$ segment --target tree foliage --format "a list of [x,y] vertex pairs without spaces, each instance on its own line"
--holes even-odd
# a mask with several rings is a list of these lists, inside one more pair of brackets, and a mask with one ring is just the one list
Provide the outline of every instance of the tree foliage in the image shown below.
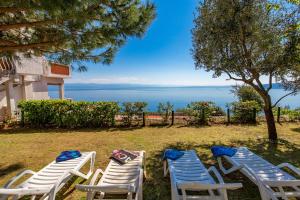
[[[273,140],[277,140],[277,136],[272,107],[276,106],[281,99],[288,95],[296,93],[300,87],[300,17],[299,0],[212,0],[206,1],[201,2],[197,12],[199,13],[194,22],[195,26],[193,30],[193,55],[195,62],[196,68],[201,68],[214,73],[214,77],[218,77],[223,74],[227,75],[230,80],[241,81],[255,89],[263,99],[264,103],[264,109],[268,124],[269,137]],[[269,92],[272,88],[274,82],[280,82],[285,89],[290,91],[286,95],[280,98],[273,104]],[[262,77],[267,77],[268,83],[267,87],[263,84]]]
[[[199,15],[195,20],[195,27],[193,30],[193,54],[195,62],[197,68],[203,68],[209,71],[213,71],[216,78],[223,74],[227,74],[230,79],[244,82],[253,86],[259,90],[264,91],[269,91],[272,87],[272,82],[275,80],[282,83],[286,89],[298,90],[300,81],[300,31],[299,24],[300,16],[299,5],[285,1],[276,2],[264,0],[212,0],[203,2],[198,9]],[[268,76],[270,81],[269,87],[265,89],[261,82],[261,76]]]
[[16,52],[21,52],[28,56],[33,55],[46,55],[49,59],[66,64],[75,63],[81,70],[85,69],[81,61],[88,61],[96,63],[100,62],[105,63],[111,63],[114,56],[119,47],[123,45],[130,36],[140,37],[144,34],[147,28],[155,17],[155,9],[153,4],[148,2],[143,3],[139,0],[56,0],[37,0],[35,1],[7,0],[0,2],[0,55],[10,55]]

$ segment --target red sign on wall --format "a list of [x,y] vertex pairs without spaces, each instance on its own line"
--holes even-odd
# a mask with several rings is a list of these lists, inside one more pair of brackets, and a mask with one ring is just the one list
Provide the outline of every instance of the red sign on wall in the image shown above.
[[54,63],[52,63],[51,66],[51,72],[52,74],[65,75],[67,76],[70,75],[70,70],[68,66],[58,64]]

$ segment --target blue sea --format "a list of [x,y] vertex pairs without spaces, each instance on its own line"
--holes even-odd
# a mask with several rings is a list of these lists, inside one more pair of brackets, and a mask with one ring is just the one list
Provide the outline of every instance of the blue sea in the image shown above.
[[[145,85],[116,84],[65,84],[65,97],[78,101],[115,101],[120,103],[125,102],[144,101],[148,103],[148,111],[157,112],[157,106],[159,102],[170,102],[174,105],[174,109],[184,108],[188,103],[195,101],[212,101],[222,108],[226,108],[226,105],[237,100],[231,92],[232,88],[231,86],[204,86],[182,87],[151,86]],[[280,106],[288,106],[291,108],[295,108],[300,107],[300,94],[295,96],[290,96],[281,101]],[[286,93],[283,89],[276,88],[270,91],[274,102],[276,100]],[[58,87],[54,86],[49,86],[49,94],[51,98],[58,98]]]

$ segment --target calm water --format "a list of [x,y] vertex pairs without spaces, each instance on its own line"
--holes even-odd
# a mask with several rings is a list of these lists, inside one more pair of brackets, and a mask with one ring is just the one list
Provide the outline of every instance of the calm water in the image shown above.
[[[126,85],[107,85],[85,84],[65,84],[65,96],[77,101],[81,100],[88,101],[111,101],[124,102],[143,101],[148,102],[148,111],[156,111],[159,102],[165,102],[169,101],[173,104],[175,109],[182,108],[192,101],[212,101],[223,108],[225,108],[226,104],[236,100],[230,90],[233,89],[229,86],[189,87],[158,87]],[[300,107],[300,95],[288,97],[282,101],[281,100],[280,106],[289,106],[292,108]],[[281,89],[273,89],[271,93],[273,101],[285,94],[285,91]],[[58,89],[54,86],[49,86],[49,94],[51,98],[58,98]]]

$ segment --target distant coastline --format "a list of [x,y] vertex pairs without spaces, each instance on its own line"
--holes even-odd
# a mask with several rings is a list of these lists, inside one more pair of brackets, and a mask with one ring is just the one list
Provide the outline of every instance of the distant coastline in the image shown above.
[[[210,85],[204,86],[206,85],[201,86],[189,85],[191,86],[179,85],[162,85],[156,84],[158,85],[150,84],[117,84],[119,83],[113,84],[107,84],[87,83],[65,83],[65,89],[68,90],[101,90],[105,89],[105,90],[109,89],[113,90],[114,89],[126,89],[147,88],[228,88],[234,86],[232,85]],[[282,88],[281,84],[277,83],[273,85],[273,89],[282,89]],[[51,91],[55,91],[56,87],[54,86],[50,86],[49,89]],[[263,86],[268,87],[268,83]]]

